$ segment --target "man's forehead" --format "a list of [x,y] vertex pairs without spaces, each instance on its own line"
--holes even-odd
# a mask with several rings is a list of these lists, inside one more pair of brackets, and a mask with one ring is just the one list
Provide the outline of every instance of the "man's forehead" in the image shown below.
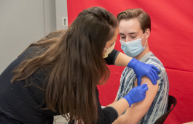
[[140,25],[139,22],[140,21],[136,18],[133,18],[129,19],[122,19],[120,22],[120,26],[121,24],[132,25]]
[[120,21],[119,26],[119,33],[126,33],[124,32],[130,33],[134,33],[140,31],[138,30],[142,30],[141,29],[139,22],[137,18],[132,18],[134,19],[124,19]]

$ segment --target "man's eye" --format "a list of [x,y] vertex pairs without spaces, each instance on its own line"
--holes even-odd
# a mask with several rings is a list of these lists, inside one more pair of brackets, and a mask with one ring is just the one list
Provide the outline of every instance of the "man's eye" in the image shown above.
[[125,37],[121,37],[121,39],[125,39]]
[[136,38],[136,36],[131,36],[132,39]]

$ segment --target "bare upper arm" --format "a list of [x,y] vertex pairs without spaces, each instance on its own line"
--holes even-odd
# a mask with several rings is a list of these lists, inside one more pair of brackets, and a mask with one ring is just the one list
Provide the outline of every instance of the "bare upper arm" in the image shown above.
[[[148,77],[144,76],[145,77],[142,77],[141,81],[141,85],[147,83],[148,89],[148,91],[146,93],[146,97],[143,101],[133,104],[134,105],[130,108],[135,109],[139,109],[144,110],[139,112],[142,116],[142,118],[145,114],[149,109],[157,93],[159,85],[157,80],[157,84],[155,85],[153,85],[151,81]],[[135,88],[137,85],[137,79],[135,82]]]
[[[133,104],[131,107],[127,108],[126,112],[120,119],[124,119],[124,121],[123,120],[119,122],[123,122],[128,123],[126,124],[133,123],[138,123],[143,117],[149,109],[156,95],[158,90],[158,85],[159,87],[158,83],[155,85],[152,84],[151,80],[147,77],[142,77],[141,81],[141,85],[145,83],[149,83],[147,84],[148,88],[148,91],[146,93],[146,97],[143,101]],[[135,82],[135,86],[137,86],[137,79]],[[119,117],[117,120],[117,123],[118,121]],[[120,124],[122,123],[118,123]]]

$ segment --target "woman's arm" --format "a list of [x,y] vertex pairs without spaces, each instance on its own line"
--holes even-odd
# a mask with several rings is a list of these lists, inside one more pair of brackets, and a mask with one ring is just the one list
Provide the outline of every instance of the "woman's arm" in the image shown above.
[[147,84],[142,84],[144,85],[138,86],[134,88],[125,96],[116,102],[115,102],[111,104],[105,108],[103,109],[101,109],[101,106],[99,102],[98,93],[98,89],[97,92],[98,110],[98,117],[97,124],[111,124],[116,118],[117,120],[117,117],[125,111],[125,109],[132,105],[134,103],[140,102],[141,101],[145,99],[145,94],[148,89]]
[[158,78],[159,80],[158,74],[159,70],[156,66],[143,63],[144,62],[141,62],[134,58],[132,58],[114,49],[108,56],[109,57],[105,58],[106,63],[110,65],[113,64],[119,66],[123,66],[128,67],[133,69],[137,77],[138,87],[141,83],[141,78],[144,76],[146,76],[151,80],[152,84],[156,85],[157,83]]
[[121,66],[127,67],[128,64],[132,58],[126,55],[125,54],[114,49],[113,50],[110,54],[109,54],[107,58],[105,58],[105,60],[108,65],[112,65]]
[[128,63],[130,62],[132,58],[128,56],[121,52],[118,53],[120,54],[118,54],[116,59],[114,63],[114,65],[118,66],[122,66],[127,67]]
[[[117,103],[112,105],[112,106],[107,107],[103,109],[101,107],[101,103],[100,105],[99,98],[98,89],[96,89],[97,104],[98,110],[98,117],[97,124],[111,124],[114,120],[118,118],[120,111],[123,111],[129,106],[128,102],[125,100],[117,101]],[[121,106],[120,108],[120,104],[123,104],[122,108]],[[119,111],[119,112],[117,111],[118,109]],[[117,104],[117,108],[116,106]],[[124,110],[122,110],[123,108]]]

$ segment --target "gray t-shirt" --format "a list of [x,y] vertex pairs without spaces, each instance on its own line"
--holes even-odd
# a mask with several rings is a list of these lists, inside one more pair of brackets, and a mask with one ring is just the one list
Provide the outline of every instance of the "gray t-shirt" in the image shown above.
[[[162,115],[167,111],[168,96],[169,88],[169,84],[168,77],[166,71],[164,67],[160,61],[152,52],[149,52],[143,56],[139,61],[143,62],[147,64],[151,64],[156,66],[160,71],[159,75],[158,73],[159,78],[158,82],[159,86],[158,91],[149,109],[142,119],[140,121],[138,124],[152,124]],[[118,100],[120,99],[128,93],[131,89],[135,87],[136,74],[135,74],[133,69],[127,67],[123,70],[120,81],[120,86],[117,94],[118,98]]]

